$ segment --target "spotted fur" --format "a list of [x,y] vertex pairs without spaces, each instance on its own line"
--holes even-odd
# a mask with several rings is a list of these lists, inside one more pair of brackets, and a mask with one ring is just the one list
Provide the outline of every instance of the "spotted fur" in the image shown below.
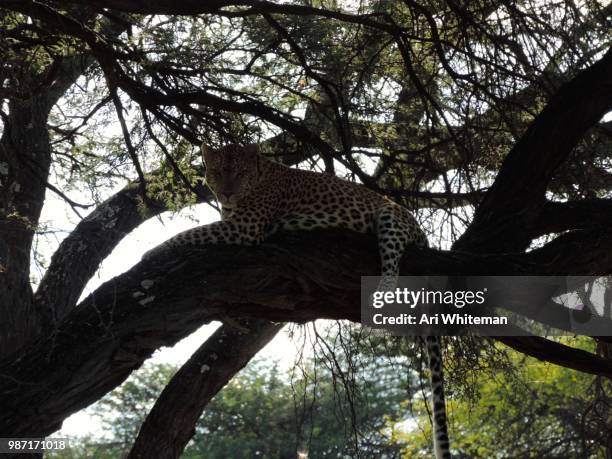
[[450,459],[451,457],[447,425],[446,406],[445,401],[443,379],[442,356],[440,338],[436,336],[426,336],[425,341],[429,361],[431,392],[432,390],[433,416],[433,439],[435,455],[437,459]]
[[[269,160],[260,155],[256,145],[244,147],[230,145],[217,150],[201,147],[206,165],[206,181],[222,206],[221,221],[182,232],[159,247],[154,252],[184,245],[219,244],[234,244],[247,245],[259,243],[277,230],[306,230],[335,227],[363,233],[375,232],[378,238],[381,263],[381,281],[378,290],[392,290],[396,285],[401,256],[408,245],[427,246],[427,239],[413,216],[407,209],[361,185],[342,180],[334,176],[289,168]],[[441,352],[439,338],[427,336],[426,343],[430,366],[434,420],[434,447],[437,459],[450,458],[442,379]]]

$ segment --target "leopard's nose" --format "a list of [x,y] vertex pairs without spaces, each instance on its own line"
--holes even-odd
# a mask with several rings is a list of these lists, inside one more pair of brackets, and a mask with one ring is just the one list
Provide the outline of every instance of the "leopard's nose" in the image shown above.
[[235,193],[231,192],[222,192],[220,193],[224,200],[229,201],[230,199]]

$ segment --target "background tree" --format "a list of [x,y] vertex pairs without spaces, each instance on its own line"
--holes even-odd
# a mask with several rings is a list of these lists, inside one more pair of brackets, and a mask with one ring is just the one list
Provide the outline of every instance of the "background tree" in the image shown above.
[[[357,456],[356,447],[363,454],[385,455],[389,457],[399,457],[402,445],[390,443],[390,432],[385,425],[390,416],[400,416],[401,403],[407,392],[407,374],[405,365],[387,359],[384,366],[363,368],[352,395],[358,397],[360,403],[348,404],[345,387],[334,379],[334,373],[323,367],[315,371],[311,360],[297,373],[279,370],[277,366],[261,361],[253,362],[236,376],[210,404],[196,426],[196,431],[182,457],[205,458],[247,458],[258,457],[267,458],[294,457],[297,449],[308,453],[313,457]],[[111,457],[116,457],[130,450],[145,416],[172,375],[172,369],[165,365],[146,365],[123,385],[100,400],[93,409],[103,422],[106,439],[76,439],[70,442],[80,446],[76,456],[71,452],[55,454],[51,457],[78,457],[80,453],[90,457],[92,451],[103,452]],[[352,409],[360,436],[356,446],[351,417]]]
[[[539,361],[513,351],[506,353],[508,359],[503,367],[491,366],[482,360],[477,371],[471,372],[469,391],[458,389],[451,400],[452,424],[451,429],[455,449],[460,457],[491,457],[497,455],[504,457],[576,457],[593,458],[606,457],[612,420],[609,379],[589,375]],[[395,441],[404,445],[405,457],[428,457],[429,443],[431,432],[427,412],[421,399],[411,404],[416,416],[420,415],[422,428],[408,432],[396,430]],[[589,350],[593,344],[585,339],[566,339],[566,343]]]
[[[181,396],[197,396],[197,403],[181,425],[158,434],[154,407],[131,453],[135,457],[146,457],[146,444],[173,457],[182,451],[201,411],[214,395],[280,328],[264,320],[304,322],[318,318],[358,320],[359,277],[377,272],[376,248],[369,237],[331,232],[282,235],[256,248],[221,247],[178,251],[175,257],[139,264],[78,302],[84,287],[102,261],[131,229],[166,210],[212,199],[199,180],[203,173],[196,146],[200,143],[255,142],[279,161],[345,176],[388,195],[414,210],[435,247],[452,251],[416,250],[401,267],[404,274],[610,274],[612,263],[610,180],[610,123],[603,118],[612,108],[610,31],[610,6],[602,2],[420,2],[296,2],[279,4],[252,0],[200,2],[97,0],[88,3],[22,0],[0,0],[0,84],[2,129],[0,141],[0,351],[0,433],[33,436],[52,433],[69,414],[93,402],[118,385],[160,346],[172,344],[207,321],[223,318],[226,324],[199,350],[164,390],[157,405],[179,410]],[[499,337],[499,341],[541,359],[609,378],[612,366],[605,353],[611,339],[601,336],[598,354],[537,337]],[[48,261],[31,253],[37,234],[47,231],[39,220],[47,191],[63,197],[81,218]],[[44,275],[32,285],[34,259]],[[554,326],[567,329],[571,326],[557,317]]]
[[[311,457],[430,457],[431,430],[418,373],[418,355],[410,356],[407,340],[396,339],[385,344],[380,338],[361,340],[359,352],[344,354],[333,326],[318,338],[326,340],[327,354],[318,352],[291,370],[280,370],[277,364],[258,360],[237,374],[207,407],[195,427],[195,434],[181,457],[188,458],[267,458],[294,457],[296,449],[309,453]],[[453,448],[457,457],[484,458],[495,456],[520,457],[599,458],[604,454],[612,418],[609,380],[548,364],[501,347],[492,355],[483,354],[472,368],[464,364],[462,379],[450,385],[453,395],[449,399]],[[51,455],[55,458],[117,457],[131,448],[145,416],[176,369],[171,366],[147,363],[121,386],[95,404],[93,410],[102,420],[107,437],[103,440],[95,438],[71,439],[71,451]],[[333,358],[340,360],[343,368],[355,367],[355,377],[346,385],[332,363]],[[572,339],[572,345],[589,348],[592,344],[585,339]]]

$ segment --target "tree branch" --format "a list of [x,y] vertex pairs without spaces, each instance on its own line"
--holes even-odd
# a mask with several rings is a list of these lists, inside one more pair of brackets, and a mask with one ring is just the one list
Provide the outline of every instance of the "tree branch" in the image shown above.
[[[333,10],[300,5],[280,4],[263,0],[209,0],[205,2],[198,0],[185,0],[181,2],[176,2],[172,0],[93,0],[86,3],[103,9],[107,8],[119,11],[142,14],[173,14],[182,15],[217,14],[224,12],[222,8],[230,6],[242,7],[250,7],[240,12],[244,14],[259,14],[263,11],[268,13],[289,14],[299,16],[315,16],[339,20],[375,28],[389,32],[395,32],[403,29],[393,24],[391,20],[387,15],[378,13],[355,15]],[[0,7],[3,3],[14,4],[24,0],[0,0]],[[83,3],[79,0],[70,0],[74,3]],[[375,20],[380,17],[382,21]]]
[[504,336],[494,338],[521,353],[537,358],[537,359],[579,371],[590,373],[594,365],[599,367],[603,370],[600,375],[612,379],[612,364],[609,360],[603,359],[594,354],[543,338],[535,336]]
[[96,271],[101,263],[124,237],[147,219],[158,214],[165,209],[161,202],[156,206],[149,208],[149,212],[145,215],[143,209],[140,191],[137,185],[128,185],[98,206],[93,212],[80,222],[54,253],[49,266],[40,284],[35,296],[36,308],[49,314],[52,320],[48,322],[48,332],[74,307],[86,284]]
[[41,3],[6,0],[0,0],[0,7],[5,7],[43,21],[51,28],[59,33],[68,34],[85,41],[98,61],[110,86],[120,88],[142,106],[158,114],[158,106],[175,106],[188,114],[194,114],[190,104],[200,104],[214,109],[249,114],[256,116],[292,133],[297,139],[309,143],[326,155],[333,156],[336,151],[317,135],[294,120],[288,115],[244,94],[240,94],[243,100],[226,99],[203,90],[194,91],[174,92],[169,87],[165,93],[130,78],[119,65],[115,51],[111,45],[99,34],[70,17]]
[[577,75],[574,79],[563,85],[533,122],[506,158],[493,184],[475,213],[473,222],[455,245],[458,249],[476,245],[486,251],[513,251],[525,249],[531,241],[530,231],[544,204],[546,188],[555,170],[568,156],[578,141],[590,127],[596,124],[612,107],[612,47],[602,59]]
[[612,229],[612,199],[588,199],[590,200],[562,202],[546,202],[543,207],[541,212],[533,226],[533,237],[549,233],[557,233],[569,230],[578,229],[586,229],[598,227]]
[[[36,337],[51,321],[48,309],[38,307],[29,284],[29,259],[32,240],[44,200],[45,186],[62,193],[47,182],[51,161],[51,151],[47,126],[48,115],[52,107],[94,60],[89,56],[80,54],[64,58],[60,61],[46,90],[26,100],[12,99],[9,104],[10,111],[0,142],[0,161],[9,164],[14,175],[10,180],[3,179],[4,190],[19,189],[20,193],[12,193],[8,196],[0,191],[0,238],[0,266],[7,265],[8,275],[0,277],[0,313],[4,318],[0,331],[0,356],[10,352]],[[109,36],[115,36],[123,30],[115,25],[102,22],[100,29]],[[90,10],[73,8],[74,12],[84,21],[96,16]],[[21,216],[16,219],[5,219],[5,213]],[[6,256],[1,252],[5,243],[8,248]],[[5,234],[9,236],[9,241],[3,241]]]
[[283,325],[259,320],[240,320],[233,324],[229,323],[223,325],[201,346],[174,376],[170,382],[164,389],[146,419],[128,456],[131,459],[167,458],[172,459],[179,457],[193,434],[195,426],[205,407],[218,391],[258,352],[276,335]]
[[[63,320],[53,334],[30,346],[17,358],[8,359],[0,363],[0,434],[39,436],[53,432],[68,415],[88,405],[119,384],[160,346],[170,346],[205,323],[228,318],[254,318],[283,322],[289,321],[301,323],[320,318],[360,320],[360,276],[376,275],[380,268],[374,236],[341,231],[326,230],[306,233],[279,233],[265,243],[256,247],[224,246],[189,248],[139,263],[129,271],[104,284],[86,299]],[[549,250],[543,249],[525,254],[494,254],[480,255],[455,251],[448,252],[422,249],[408,251],[402,262],[402,274],[427,275],[497,274],[504,275],[553,275],[565,268],[565,273],[588,274],[612,271],[612,238],[608,233],[581,232],[581,243]],[[596,374],[607,374],[607,367],[593,366],[590,371]]]

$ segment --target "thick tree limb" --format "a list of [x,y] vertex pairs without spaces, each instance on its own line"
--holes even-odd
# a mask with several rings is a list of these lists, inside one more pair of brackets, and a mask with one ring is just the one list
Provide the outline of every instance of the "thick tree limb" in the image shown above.
[[545,361],[558,365],[589,373],[594,363],[602,369],[600,375],[612,379],[612,362],[601,358],[594,354],[543,338],[535,336],[505,336],[494,338],[517,351],[536,358]]
[[585,229],[597,227],[604,228],[608,228],[612,231],[612,199],[591,199],[590,200],[563,202],[546,202],[539,216],[533,225],[534,227],[533,237],[549,233],[557,233],[574,229]]
[[193,435],[195,426],[205,407],[218,391],[262,348],[276,335],[283,325],[259,320],[240,320],[233,323],[224,324],[201,346],[175,375],[163,391],[147,417],[128,456],[129,459],[169,458],[178,458]]
[[[86,3],[101,8],[107,8],[125,12],[144,14],[167,14],[186,15],[209,14],[221,14],[224,7],[245,7],[243,14],[258,14],[262,12],[294,15],[299,16],[315,16],[359,24],[395,33],[404,29],[395,25],[387,15],[381,14],[373,14],[355,15],[333,10],[300,5],[282,4],[264,0],[209,0],[205,2],[198,0],[188,0],[180,2],[169,0],[155,0],[151,1],[137,0],[93,0]],[[10,5],[24,0],[0,0],[0,7],[3,3]],[[83,3],[79,0],[70,0],[75,3]],[[375,20],[382,17],[383,21]]]
[[[3,318],[3,322],[0,326],[0,355],[18,348],[38,334],[44,321],[42,311],[34,307],[33,297],[29,278],[30,266],[30,253],[35,232],[43,205],[48,175],[51,162],[51,151],[47,126],[47,116],[58,95],[51,92],[38,95],[26,100],[13,99],[8,105],[9,112],[0,141],[0,162],[5,173],[0,176],[0,263],[0,314]],[[57,77],[66,80],[76,78],[73,66],[60,66]]]
[[[7,274],[0,275],[0,315],[4,318],[0,328],[0,356],[6,355],[37,336],[51,320],[49,309],[38,307],[32,294],[29,276],[30,253],[33,239],[43,205],[51,160],[51,149],[47,127],[47,118],[52,107],[93,61],[91,57],[76,55],[62,59],[55,69],[53,81],[47,90],[25,100],[14,99],[9,102],[9,112],[0,141],[0,162],[8,167],[8,174],[1,176],[2,187],[0,191],[0,269]],[[115,24],[103,23],[101,27],[103,33],[113,36],[120,33],[122,29]],[[78,11],[83,20],[96,15],[86,11]],[[34,73],[29,79],[37,78]]]
[[555,170],[568,156],[578,141],[590,127],[596,124],[612,107],[612,47],[602,59],[577,75],[574,79],[564,84],[534,121],[504,161],[495,181],[477,210],[473,222],[456,244],[456,248],[479,247],[486,251],[497,252],[521,250],[527,247],[531,240],[530,229],[538,217],[544,202],[546,188]]
[[[137,264],[134,268],[103,285],[65,318],[53,335],[27,348],[19,359],[4,360],[0,365],[0,434],[39,436],[53,432],[68,415],[88,405],[118,385],[159,347],[173,344],[205,323],[215,320],[248,317],[283,322],[304,322],[320,318],[360,320],[360,276],[379,273],[379,263],[374,236],[329,230],[279,234],[266,243],[255,247],[219,246],[179,251]],[[561,273],[588,274],[612,271],[612,237],[606,232],[585,232],[574,235],[574,243],[548,250],[512,255],[477,255],[464,252],[447,252],[421,249],[407,252],[402,263],[402,274],[469,274],[544,275]],[[590,370],[597,374],[608,370],[595,366]]]
[[135,185],[129,185],[98,206],[95,211],[82,220],[62,243],[53,255],[48,269],[40,284],[35,297],[39,309],[51,308],[55,319],[49,326],[61,320],[74,307],[86,284],[96,271],[101,263],[125,236],[147,219],[165,210],[163,204],[147,210],[147,215],[143,214],[142,202],[139,198],[139,188]]
[[0,314],[3,318],[0,327],[0,354],[15,349],[36,335],[40,329],[39,317],[33,306],[33,296],[29,281],[30,251],[44,200],[46,179],[51,162],[49,140],[46,126],[49,102],[45,96],[38,96],[26,101],[14,99],[8,104],[9,112],[0,140],[0,165],[2,169],[0,176],[0,247]]

